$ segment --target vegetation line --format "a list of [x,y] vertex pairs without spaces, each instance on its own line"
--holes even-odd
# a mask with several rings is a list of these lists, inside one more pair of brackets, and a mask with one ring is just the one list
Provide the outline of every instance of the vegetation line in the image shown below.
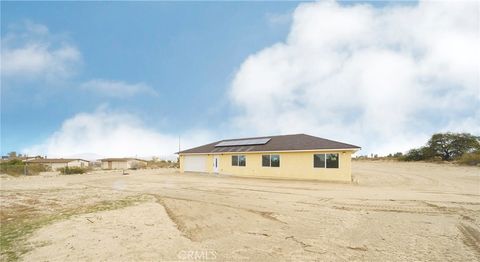
[[[426,144],[426,145],[419,148],[415,148],[410,150],[405,154],[398,152],[394,154],[390,154],[385,157],[379,157],[376,155],[372,154],[370,158],[377,159],[390,159],[404,161],[433,161],[437,162],[446,161],[451,161],[463,165],[480,166],[480,137],[467,133],[454,133],[448,132],[446,133],[438,133],[433,135]],[[355,159],[369,159],[369,156],[359,156]]]
[[124,208],[148,200],[144,195],[138,195],[136,196],[130,196],[123,199],[108,201],[102,201],[93,205],[79,207],[77,208],[59,211],[54,214],[38,215],[32,216],[32,214],[27,212],[18,212],[15,217],[7,221],[2,218],[0,230],[0,257],[2,261],[17,261],[24,254],[32,249],[26,242],[29,236],[35,231],[45,226],[54,222],[71,218],[72,216]]

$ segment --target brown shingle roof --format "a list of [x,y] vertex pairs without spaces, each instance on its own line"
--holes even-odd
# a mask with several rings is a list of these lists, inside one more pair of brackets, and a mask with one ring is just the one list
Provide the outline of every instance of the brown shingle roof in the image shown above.
[[[212,153],[244,152],[254,152],[277,151],[296,151],[309,150],[342,149],[360,149],[360,147],[353,145],[335,141],[317,137],[304,134],[295,134],[293,135],[287,135],[264,137],[258,137],[238,139],[233,139],[223,140],[190,149],[177,152],[179,154]],[[252,139],[259,139],[262,138],[271,138],[266,144],[260,145],[229,146],[216,147],[214,146],[223,141],[230,141]]]
[[31,163],[67,163],[78,160],[83,161],[89,162],[89,161],[81,159],[74,159],[60,158],[56,159],[52,158],[53,159],[38,159],[26,160],[26,162]]

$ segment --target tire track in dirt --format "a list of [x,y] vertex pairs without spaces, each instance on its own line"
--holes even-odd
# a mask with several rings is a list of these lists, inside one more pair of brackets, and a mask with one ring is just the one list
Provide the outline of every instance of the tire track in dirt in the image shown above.
[[294,236],[292,235],[284,238],[286,239],[284,240],[288,240],[290,239],[300,245],[302,249],[306,252],[314,253],[319,254],[325,254],[326,252],[327,251],[322,251],[322,252],[314,250],[312,250],[310,249],[315,247],[309,244],[306,244],[305,242],[298,239]]
[[[462,215],[469,214],[475,210],[463,207],[454,207],[444,206],[425,201],[412,200],[408,201],[396,201],[392,200],[388,202],[384,201],[379,203],[375,200],[369,200],[367,199],[363,200],[357,199],[358,203],[346,203],[338,202],[333,205],[329,206],[330,208],[349,211],[369,211],[388,212],[405,213],[428,214]],[[471,203],[471,207],[477,206],[480,208],[480,203]],[[452,204],[452,202],[443,202],[446,204]],[[367,202],[374,202],[370,204]]]
[[460,223],[457,227],[458,229],[462,234],[463,241],[465,245],[469,247],[479,256],[480,256],[480,231],[475,228],[465,223]]
[[276,217],[274,212],[256,210],[248,208],[237,207],[225,204],[216,203],[212,202],[193,199],[175,197],[156,195],[158,194],[146,194],[153,196],[157,198],[163,198],[168,199],[179,200],[195,202],[212,205],[225,207],[246,211],[260,216],[269,220],[281,223],[286,224],[286,222],[280,220]]
[[188,230],[187,226],[185,224],[173,210],[169,208],[162,198],[155,195],[152,195],[155,199],[157,203],[161,205],[165,210],[166,213],[169,218],[175,225],[178,231],[185,237],[192,241],[197,241],[197,237],[196,239],[194,232],[192,230]]
[[201,232],[202,231],[200,226],[190,227],[186,224],[185,218],[182,218],[181,214],[170,207],[168,203],[165,202],[166,199],[178,201],[182,201],[195,202],[203,204],[225,207],[244,211],[248,212],[252,214],[257,215],[261,217],[270,221],[286,224],[284,221],[282,221],[275,217],[275,213],[266,211],[262,211],[246,208],[236,207],[224,204],[214,203],[206,201],[183,198],[172,197],[168,196],[164,196],[156,194],[144,194],[154,197],[157,203],[161,205],[164,208],[166,213],[169,218],[175,225],[180,234],[191,241],[196,242],[202,241],[203,239]]
[[[149,193],[146,193],[142,195],[148,195],[152,196],[156,198],[160,197],[161,198],[165,198],[177,200],[180,200],[196,202],[213,205],[226,207],[236,209],[242,210],[256,214],[262,216],[262,217],[267,219],[285,224],[287,223],[283,221],[282,221],[276,217],[274,212],[265,211],[261,211],[247,208],[243,208],[234,206],[206,201],[199,200],[195,199],[184,198],[167,196]],[[110,189],[114,191],[131,192],[140,192],[136,190],[122,190]],[[106,187],[87,185],[90,187],[96,188],[100,188],[104,189]],[[204,192],[207,193],[209,192]]]
[[402,206],[380,205],[372,204],[374,205],[364,204],[354,204],[356,205],[348,204],[344,204],[340,205],[334,205],[330,208],[341,210],[352,211],[366,211],[389,212],[403,213],[426,214],[445,214],[445,212],[436,208],[430,207],[420,207],[408,206],[410,207]]
[[328,207],[328,206],[324,204],[326,204],[332,200],[334,199],[332,198],[322,198],[318,199],[315,200],[317,200],[316,203],[302,201],[298,201],[295,203],[303,204],[315,207]]

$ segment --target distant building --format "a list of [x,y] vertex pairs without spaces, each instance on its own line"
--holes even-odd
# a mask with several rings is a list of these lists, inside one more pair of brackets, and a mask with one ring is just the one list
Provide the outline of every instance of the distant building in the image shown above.
[[40,156],[33,156],[29,157],[24,155],[15,156],[3,155],[5,156],[1,156],[1,160],[9,161],[10,160],[20,160],[24,161],[26,160],[41,159],[44,157]]
[[129,169],[146,167],[147,163],[147,161],[141,159],[133,158],[106,158],[100,160],[102,164],[101,165],[102,169]]
[[49,159],[45,158],[46,159],[31,159],[25,160],[26,163],[30,163],[41,164],[45,165],[49,167],[53,170],[57,170],[61,168],[72,167],[81,167],[81,168],[90,166],[89,165],[89,161],[81,159],[75,159],[53,158]]

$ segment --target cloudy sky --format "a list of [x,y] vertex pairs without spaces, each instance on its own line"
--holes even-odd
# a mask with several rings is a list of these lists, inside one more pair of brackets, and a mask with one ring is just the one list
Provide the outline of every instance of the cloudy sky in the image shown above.
[[180,136],[182,149],[219,139],[297,133],[304,133],[358,145],[363,148],[360,154],[398,152],[423,144],[432,133],[450,131],[480,134],[480,22],[480,9],[478,1],[377,3],[324,1],[313,3],[286,2],[274,3],[220,3],[98,2],[76,3],[61,2],[27,3],[1,2],[1,154],[11,151],[52,156],[96,155],[101,156],[169,156],[177,150]]

